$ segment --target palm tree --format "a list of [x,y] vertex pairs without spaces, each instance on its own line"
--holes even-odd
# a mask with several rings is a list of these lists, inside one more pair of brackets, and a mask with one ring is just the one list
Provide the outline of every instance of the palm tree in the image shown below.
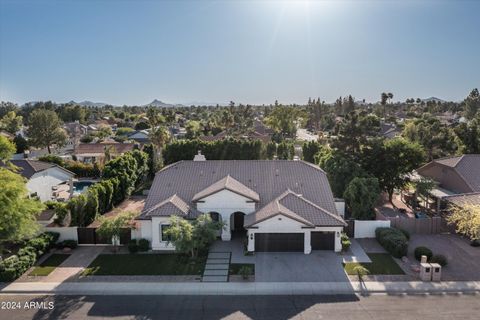
[[[384,92],[381,95],[381,104],[383,107],[383,115],[384,121],[386,118],[386,105],[389,98],[389,94],[388,94]],[[392,96],[393,98],[393,95]]]

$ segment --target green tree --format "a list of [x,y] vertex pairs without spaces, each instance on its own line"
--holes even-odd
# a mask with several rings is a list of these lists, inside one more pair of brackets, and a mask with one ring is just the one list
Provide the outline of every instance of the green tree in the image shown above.
[[388,193],[390,202],[392,202],[394,189],[402,189],[408,181],[406,175],[421,165],[425,159],[425,153],[423,149],[419,144],[410,142],[402,138],[397,138],[373,143],[363,150],[362,158],[363,168],[369,173],[377,178],[381,189]]
[[185,137],[188,139],[194,139],[200,136],[202,129],[201,123],[198,121],[192,120],[188,120],[185,126],[186,132],[186,133]]
[[366,174],[359,164],[339,151],[334,150],[332,151],[328,151],[321,153],[316,157],[319,166],[324,170],[325,170],[332,189],[333,194],[337,197],[342,197],[350,181],[357,177],[365,176]]
[[297,130],[296,123],[302,115],[299,108],[293,106],[289,106],[277,105],[269,115],[266,120],[267,125],[276,131],[284,138],[294,138]]
[[212,221],[210,215],[206,214],[202,214],[198,218],[191,222],[182,218],[173,215],[170,221],[170,226],[164,233],[171,239],[170,241],[175,246],[175,250],[181,253],[188,254],[193,258],[197,257],[199,252],[206,250],[215,240],[218,232],[222,228],[222,224],[218,222]]
[[467,119],[473,119],[476,115],[478,111],[480,108],[480,95],[478,89],[474,88],[469,95],[465,100],[465,115]]
[[21,128],[23,123],[23,119],[22,116],[17,116],[15,112],[13,111],[9,111],[0,121],[0,128],[14,135],[15,135],[17,131]]
[[49,153],[51,153],[51,145],[62,146],[66,143],[67,137],[66,131],[62,129],[62,122],[54,111],[43,109],[37,109],[32,112],[29,117],[29,127],[27,131],[27,135],[29,139],[29,143],[33,146],[40,148],[47,148]]
[[466,236],[472,240],[476,240],[480,239],[480,205],[467,205],[460,207],[452,205],[450,208],[450,214],[446,218],[448,223],[454,226],[457,233],[462,234]]
[[463,123],[459,125],[454,129],[459,145],[459,151],[464,154],[476,154],[480,153],[480,115],[468,123]]
[[45,208],[39,201],[28,198],[28,192],[24,178],[18,174],[4,168],[0,168],[0,198],[0,247],[2,242],[11,241],[17,241],[34,236],[39,231],[39,226],[36,220],[37,215]]
[[11,142],[5,137],[0,135],[0,161],[5,161],[11,159],[16,150],[15,145]]
[[318,142],[314,141],[310,141],[303,144],[302,149],[303,160],[304,160],[311,163],[315,163],[314,156],[320,151],[322,146]]
[[344,193],[344,197],[350,209],[354,219],[363,220],[370,220],[375,218],[374,207],[380,195],[380,189],[377,178],[371,177],[355,177],[348,185]]
[[134,228],[134,224],[132,222],[136,214],[135,212],[123,212],[114,217],[108,217],[102,216],[99,218],[100,224],[96,231],[102,236],[106,238],[111,239],[115,253],[117,251],[117,247],[120,242],[120,237],[124,229],[130,229]]

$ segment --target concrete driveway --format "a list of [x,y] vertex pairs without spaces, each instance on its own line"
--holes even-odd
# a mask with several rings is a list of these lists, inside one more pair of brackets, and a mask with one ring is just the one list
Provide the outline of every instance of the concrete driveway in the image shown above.
[[342,261],[343,256],[337,253],[330,251],[313,251],[308,255],[301,253],[255,253],[255,278],[256,282],[349,282],[348,278],[343,270]]

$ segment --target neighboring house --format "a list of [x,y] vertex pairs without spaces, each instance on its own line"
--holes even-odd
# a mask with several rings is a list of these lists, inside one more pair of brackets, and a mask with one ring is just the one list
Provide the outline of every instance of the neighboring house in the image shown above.
[[381,123],[380,130],[380,135],[381,135],[387,139],[392,139],[400,135],[402,133],[401,132],[397,127],[395,124],[387,123]]
[[18,173],[27,179],[27,188],[31,196],[36,196],[43,202],[50,200],[57,200],[57,189],[67,189],[71,192],[67,195],[71,195],[73,191],[73,183],[74,173],[71,172],[55,164],[34,160],[12,160],[9,162],[19,168]]
[[10,140],[12,140],[16,137],[15,136],[6,131],[2,130],[0,130],[0,136],[2,136]]
[[111,142],[107,143],[82,143],[77,146],[74,151],[74,155],[76,156],[77,160],[86,163],[93,163],[99,161],[103,161],[105,157],[105,153],[109,152],[111,157],[114,158],[134,149],[136,144],[132,143],[118,143]]
[[431,195],[437,199],[437,210],[439,212],[442,200],[451,201],[457,199],[451,196],[458,196],[472,194],[480,192],[480,154],[464,154],[466,155],[443,158],[434,160],[418,169],[417,170],[418,175],[434,180],[438,186],[431,191]]
[[128,135],[128,139],[130,140],[134,140],[134,141],[139,143],[143,145],[144,144],[148,144],[150,143],[149,132],[146,130],[138,130],[140,131],[135,131]]
[[301,161],[263,160],[207,160],[200,154],[195,157],[196,161],[180,161],[164,168],[156,174],[142,213],[137,217],[140,236],[151,241],[152,250],[174,250],[173,246],[165,235],[165,230],[169,228],[171,215],[175,215],[188,219],[193,219],[202,213],[209,213],[214,220],[223,221],[224,227],[221,232],[221,240],[230,241],[233,235],[248,238],[247,251],[298,251],[308,254],[313,250],[332,250],[337,252],[341,250],[340,234],[346,224],[337,209],[326,174],[317,166]]

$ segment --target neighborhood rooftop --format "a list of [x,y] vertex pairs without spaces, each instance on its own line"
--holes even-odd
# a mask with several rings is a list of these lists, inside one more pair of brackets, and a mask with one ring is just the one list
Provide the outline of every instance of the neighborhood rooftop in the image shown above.
[[45,162],[41,161],[25,159],[26,160],[12,160],[9,162],[19,168],[19,174],[20,174],[27,179],[30,179],[35,173],[43,171],[53,167],[57,167],[69,173],[74,174],[69,171],[55,164]]

